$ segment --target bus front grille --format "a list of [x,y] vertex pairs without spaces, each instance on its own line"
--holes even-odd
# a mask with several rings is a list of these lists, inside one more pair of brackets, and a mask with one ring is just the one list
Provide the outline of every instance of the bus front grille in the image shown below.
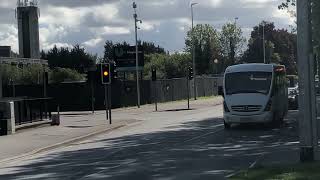
[[237,105],[239,106],[234,106],[230,107],[232,108],[232,111],[239,112],[256,112],[261,110],[262,108],[262,106],[260,105]]

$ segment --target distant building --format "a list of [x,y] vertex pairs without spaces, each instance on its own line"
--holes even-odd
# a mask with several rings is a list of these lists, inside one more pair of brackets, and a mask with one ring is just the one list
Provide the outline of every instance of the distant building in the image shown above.
[[0,57],[11,57],[11,47],[9,46],[0,46]]
[[37,1],[35,0],[18,0],[17,7],[17,13],[18,27],[19,49],[19,54],[21,58],[28,58],[39,59],[40,57],[39,36],[39,9],[37,6]]

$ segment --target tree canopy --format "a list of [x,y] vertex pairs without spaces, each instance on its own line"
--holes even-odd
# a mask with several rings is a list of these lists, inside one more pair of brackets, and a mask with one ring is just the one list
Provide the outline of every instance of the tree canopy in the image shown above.
[[71,49],[64,47],[58,48],[55,46],[47,52],[42,51],[41,54],[41,58],[44,59],[48,60],[49,66],[51,68],[58,68],[56,67],[63,68],[68,68],[76,70],[81,73],[84,73],[85,71],[96,63],[97,57],[86,52],[84,48],[80,47],[80,45],[76,45]]
[[241,59],[242,62],[253,63],[263,63],[264,59],[263,46],[263,28],[265,36],[266,60],[267,63],[272,63],[283,64],[287,67],[288,73],[292,74],[296,74],[296,58],[297,54],[296,45],[297,45],[296,38],[296,34],[291,33],[284,29],[276,29],[273,22],[268,22],[262,21],[259,25],[254,27],[249,40],[248,49],[244,53]]

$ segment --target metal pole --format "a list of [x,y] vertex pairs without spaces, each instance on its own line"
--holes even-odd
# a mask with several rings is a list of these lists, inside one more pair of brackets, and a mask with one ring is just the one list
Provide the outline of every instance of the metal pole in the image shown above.
[[112,87],[110,83],[108,86],[108,99],[109,103],[108,101],[109,111],[109,124],[112,124],[112,103],[111,99]]
[[313,67],[314,63],[313,58],[312,37],[311,18],[311,0],[298,0],[297,3],[297,39],[298,45],[297,49],[298,51],[298,63],[299,85],[299,112],[300,152],[300,161],[304,162],[308,161],[312,161],[316,159],[315,157],[317,150],[318,142],[316,127],[317,129],[316,116],[316,106],[314,82],[314,71]]
[[265,24],[263,21],[263,54],[264,64],[266,64],[266,55],[265,42]]
[[[138,68],[139,64],[138,55],[138,44],[137,40],[138,42],[137,33],[137,25],[138,19],[137,20],[137,15],[136,11],[134,15],[135,25],[135,36],[136,52],[136,75],[137,97],[137,105],[139,109],[140,107],[140,89],[139,76],[139,72]],[[136,5],[134,2],[134,9],[136,9]]]
[[155,101],[155,111],[158,111],[157,98],[158,100],[157,95],[157,81],[154,81],[154,87]]
[[3,90],[2,77],[1,72],[0,74],[0,100],[3,96]]
[[192,37],[193,41],[192,46],[192,57],[193,65],[194,77],[193,84],[194,96],[194,100],[197,100],[196,85],[196,72],[195,57],[195,42],[194,27],[194,20],[193,9],[193,5],[196,5],[196,3],[192,3],[194,4],[191,4],[191,9],[192,25]]
[[94,79],[94,72],[92,71],[90,71],[90,78],[91,84],[90,82],[91,86],[91,107],[93,115],[95,111],[95,102],[94,87],[94,81],[93,83]]
[[106,120],[108,120],[109,119],[108,114],[108,91],[107,86],[108,85],[104,84],[105,92],[105,104],[106,116]]
[[190,91],[189,78],[187,78],[187,90],[188,104],[188,109],[190,109]]

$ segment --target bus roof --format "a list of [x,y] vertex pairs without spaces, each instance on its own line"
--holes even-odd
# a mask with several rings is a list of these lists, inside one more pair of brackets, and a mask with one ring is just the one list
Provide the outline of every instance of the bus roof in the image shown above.
[[284,66],[273,64],[254,63],[253,63],[249,63],[251,64],[242,64],[230,66],[226,69],[226,73],[244,72],[253,71],[269,72],[273,72],[275,67],[284,67]]

